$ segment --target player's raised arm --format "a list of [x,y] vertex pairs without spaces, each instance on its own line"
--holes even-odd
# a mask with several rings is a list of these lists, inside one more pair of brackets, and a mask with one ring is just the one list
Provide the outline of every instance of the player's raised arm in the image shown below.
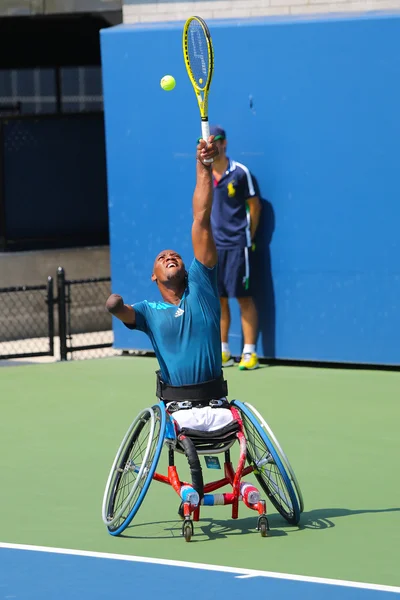
[[215,266],[217,262],[217,252],[211,228],[211,214],[213,195],[213,187],[211,163],[202,162],[214,158],[218,153],[216,146],[213,142],[213,136],[210,136],[208,145],[204,140],[200,140],[197,150],[196,185],[193,197],[193,214],[192,241],[195,258],[205,266],[211,268]]
[[120,320],[128,325],[135,325],[136,320],[135,311],[132,306],[123,303],[123,299],[120,295],[116,294],[111,294],[106,302],[106,309],[114,316]]

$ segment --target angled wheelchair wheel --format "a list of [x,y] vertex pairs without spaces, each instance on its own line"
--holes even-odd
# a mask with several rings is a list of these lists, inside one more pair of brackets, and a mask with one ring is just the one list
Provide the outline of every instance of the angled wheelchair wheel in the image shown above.
[[103,520],[110,534],[116,536],[122,533],[130,523],[138,511],[149,488],[160,457],[165,436],[166,420],[165,407],[161,404],[157,404],[140,412],[129,428],[122,441],[115,458],[107,482],[103,499],[102,514]]
[[296,493],[300,511],[300,513],[304,512],[304,501],[300,486],[293,469],[289,461],[280,444],[269,425],[256,408],[249,403],[245,402],[244,405],[248,408],[258,421],[261,426],[266,432],[269,438],[280,458],[289,476]]
[[247,445],[247,457],[249,464],[253,465],[255,476],[269,499],[276,509],[287,522],[294,525],[298,524],[300,517],[300,507],[297,496],[289,475],[272,441],[248,406],[235,399],[231,404],[239,410],[242,419]]

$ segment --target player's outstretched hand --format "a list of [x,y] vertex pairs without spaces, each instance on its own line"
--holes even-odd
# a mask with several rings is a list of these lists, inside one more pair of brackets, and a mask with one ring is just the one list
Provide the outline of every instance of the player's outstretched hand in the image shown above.
[[208,145],[205,140],[201,139],[197,147],[197,159],[201,162],[207,166],[209,166],[210,162],[203,162],[206,161],[211,161],[219,154],[217,146],[214,141],[214,136],[210,136],[208,140]]

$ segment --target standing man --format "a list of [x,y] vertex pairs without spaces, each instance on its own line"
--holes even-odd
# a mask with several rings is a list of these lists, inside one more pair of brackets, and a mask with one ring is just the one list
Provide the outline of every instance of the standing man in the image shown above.
[[252,248],[261,213],[261,205],[257,184],[246,166],[227,157],[227,144],[225,131],[221,127],[215,126],[210,129],[219,152],[212,165],[214,189],[214,196],[212,214],[212,228],[218,254],[218,286],[221,308],[222,367],[228,367],[234,364],[229,347],[228,340],[230,320],[229,298],[237,298],[240,308],[244,345],[239,370],[253,370],[259,367],[258,357],[255,350],[258,330],[258,315],[252,295],[251,264]]

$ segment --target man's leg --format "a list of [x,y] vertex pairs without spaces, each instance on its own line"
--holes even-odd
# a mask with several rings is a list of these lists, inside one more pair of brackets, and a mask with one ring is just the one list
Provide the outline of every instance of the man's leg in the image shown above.
[[222,366],[225,367],[233,366],[234,362],[230,352],[228,338],[229,340],[230,319],[231,321],[230,312],[229,301],[227,297],[220,297],[221,315],[220,325],[221,327],[221,336],[222,358]]
[[227,344],[228,344],[228,340],[230,325],[230,311],[229,302],[227,297],[220,297],[221,314],[221,318],[220,322],[221,330],[221,342]]
[[258,317],[257,310],[252,295],[251,285],[252,283],[251,273],[252,251],[248,248],[244,248],[240,256],[240,260],[242,280],[243,284],[241,289],[236,289],[236,297],[240,306],[242,330],[244,339],[244,345],[242,353],[242,358],[239,364],[240,370],[252,370],[258,368],[259,364],[256,352],[256,344],[258,332]]
[[226,288],[227,262],[229,255],[229,251],[222,249],[218,249],[218,279],[217,281],[220,300],[221,314],[220,324],[221,332],[222,367],[226,367],[233,366],[234,361],[230,353],[229,345],[230,313],[228,294]]
[[241,321],[245,346],[248,345],[253,347],[255,352],[255,345],[257,340],[258,328],[258,316],[256,307],[252,297],[242,297],[237,299],[239,303],[241,315]]
[[242,357],[239,367],[242,370],[252,370],[258,368],[259,365],[256,353],[256,345],[258,330],[258,316],[256,307],[253,298],[249,296],[250,297],[241,297],[237,299],[239,303],[241,314],[241,320],[244,342]]

